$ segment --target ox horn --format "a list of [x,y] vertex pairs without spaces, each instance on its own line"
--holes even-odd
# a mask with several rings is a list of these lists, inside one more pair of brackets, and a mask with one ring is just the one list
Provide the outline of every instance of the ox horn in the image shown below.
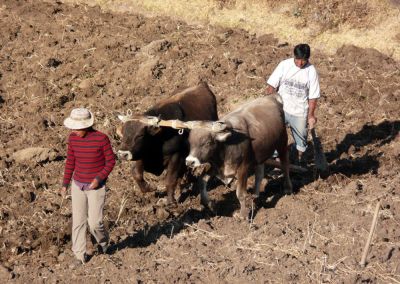
[[118,115],[117,117],[123,122],[127,122],[127,121],[131,120],[130,117],[123,115]]
[[221,132],[227,129],[227,127],[226,123],[225,123],[221,121],[214,121],[216,122],[211,122],[211,130],[214,132]]
[[220,121],[187,121],[189,122],[185,122],[185,123],[189,129],[205,129],[209,130],[213,132],[221,132],[225,130],[226,130],[227,126],[224,122]]
[[159,124],[161,120],[157,117],[153,116],[142,116],[137,119],[137,120],[145,124],[152,126],[156,126],[157,127],[161,125]]

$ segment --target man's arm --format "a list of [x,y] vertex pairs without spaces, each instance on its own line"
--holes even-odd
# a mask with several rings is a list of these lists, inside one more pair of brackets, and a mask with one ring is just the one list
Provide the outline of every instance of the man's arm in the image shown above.
[[312,67],[310,71],[310,83],[309,92],[308,99],[309,97],[308,103],[309,107],[308,114],[308,123],[309,129],[315,128],[314,127],[317,121],[315,114],[316,104],[317,106],[317,101],[320,96],[319,76],[318,75],[316,69],[312,66],[310,67]]
[[308,123],[309,129],[310,129],[314,128],[317,121],[317,119],[315,116],[315,111],[317,104],[317,99],[309,99],[308,103],[309,107],[308,112]]

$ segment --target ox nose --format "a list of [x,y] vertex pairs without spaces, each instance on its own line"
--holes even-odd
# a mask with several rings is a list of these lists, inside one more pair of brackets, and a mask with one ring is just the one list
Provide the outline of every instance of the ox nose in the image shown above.
[[193,168],[200,165],[200,161],[195,157],[191,155],[189,155],[185,160],[187,166]]
[[117,155],[119,159],[126,160],[132,160],[132,154],[128,151],[121,151],[121,150],[117,152]]
[[186,166],[190,167],[194,167],[195,163],[195,161],[194,160],[190,160],[186,159]]

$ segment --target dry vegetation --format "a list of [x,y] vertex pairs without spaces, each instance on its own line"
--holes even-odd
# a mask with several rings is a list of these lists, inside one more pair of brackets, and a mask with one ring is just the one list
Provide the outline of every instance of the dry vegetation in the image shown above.
[[128,11],[139,12],[150,15],[162,15],[183,20],[189,23],[195,23],[217,25],[234,28],[241,28],[259,34],[273,34],[283,42],[294,44],[300,42],[308,42],[315,47],[332,54],[341,46],[345,44],[353,44],[365,48],[374,48],[396,59],[400,59],[399,37],[400,31],[400,5],[398,0],[373,0],[369,1],[351,0],[346,1],[334,0],[287,0],[283,1],[263,0],[194,0],[186,1],[164,0],[65,0],[71,2],[86,3],[94,5],[98,4],[105,9],[117,11]]

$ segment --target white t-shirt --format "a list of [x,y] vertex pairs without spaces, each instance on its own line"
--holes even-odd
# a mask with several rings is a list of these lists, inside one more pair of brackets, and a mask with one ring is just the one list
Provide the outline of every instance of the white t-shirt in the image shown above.
[[308,99],[316,99],[320,97],[320,90],[318,74],[314,66],[309,63],[301,69],[295,65],[294,58],[289,58],[279,63],[279,64],[268,79],[267,83],[275,88],[279,88],[278,93],[282,98],[284,111],[292,115],[306,117],[308,114]]

